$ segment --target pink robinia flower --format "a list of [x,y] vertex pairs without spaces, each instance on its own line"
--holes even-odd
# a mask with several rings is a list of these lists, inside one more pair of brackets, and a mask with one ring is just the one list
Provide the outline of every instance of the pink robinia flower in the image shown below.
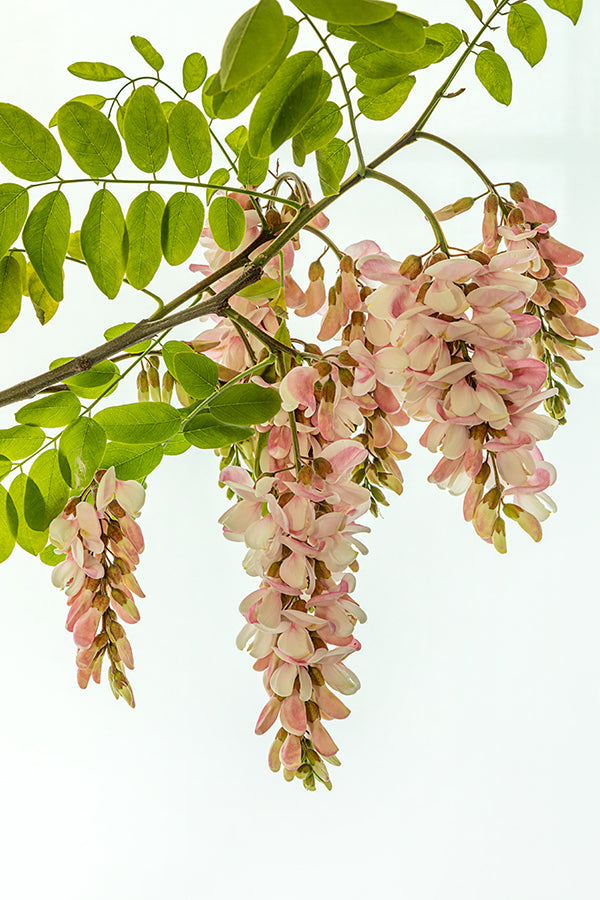
[[66,559],[55,567],[52,574],[53,585],[64,589],[68,597],[67,629],[72,632],[77,646],[77,679],[80,687],[85,688],[91,678],[99,684],[104,656],[107,652],[110,660],[109,682],[115,697],[122,696],[131,707],[135,706],[132,690],[124,670],[133,668],[133,654],[122,625],[117,621],[117,617],[130,624],[138,621],[140,616],[133,596],[145,597],[134,575],[144,543],[140,528],[134,520],[144,503],[145,491],[138,482],[118,480],[112,467],[105,471],[99,471],[86,499],[76,497],[69,500],[63,513],[53,520],[49,528],[49,539],[54,546],[67,554]]

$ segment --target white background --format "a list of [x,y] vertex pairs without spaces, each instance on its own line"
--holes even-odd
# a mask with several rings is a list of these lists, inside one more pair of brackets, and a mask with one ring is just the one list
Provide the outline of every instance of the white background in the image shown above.
[[[409,430],[414,456],[403,465],[407,490],[374,525],[356,596],[370,618],[357,632],[364,647],[352,662],[364,685],[350,701],[352,716],[332,728],[344,765],[333,771],[334,789],[310,794],[266,770],[267,737],[253,736],[254,721],[265,699],[260,679],[233,641],[241,622],[236,605],[254,585],[242,572],[240,548],[223,541],[216,521],[227,501],[216,485],[216,461],[209,451],[167,460],[152,476],[141,522],[148,544],[138,576],[146,592],[140,624],[129,629],[136,661],[133,683],[138,705],[134,711],[113,699],[107,685],[76,688],[73,639],[64,629],[65,597],[50,585],[50,570],[18,549],[2,568],[0,831],[0,884],[9,898],[127,898],[139,900],[281,896],[400,896],[409,900],[593,900],[600,890],[597,849],[600,836],[600,615],[597,584],[598,516],[596,512],[599,368],[593,359],[575,369],[587,387],[575,394],[568,425],[543,450],[560,472],[552,493],[560,506],[539,546],[511,527],[509,556],[499,558],[461,519],[461,501],[425,483],[435,460],[417,445],[419,429]],[[598,4],[588,0],[578,28],[536,0],[549,26],[549,55],[533,72],[502,36],[492,38],[510,62],[516,94],[509,110],[494,103],[466,70],[455,82],[468,93],[441,106],[428,127],[462,146],[498,181],[521,179],[534,197],[558,209],[557,238],[586,251],[586,261],[573,274],[590,300],[587,318],[600,319],[596,290],[598,181]],[[0,98],[22,106],[45,122],[65,99],[97,88],[71,78],[65,66],[78,59],[103,59],[131,71],[137,65],[129,34],[146,34],[168,59],[166,72],[176,80],[183,56],[200,49],[216,69],[221,39],[246,6],[245,0],[209,3],[105,0],[102,4],[21,0],[3,19]],[[1,343],[0,382],[7,385],[44,369],[52,358],[88,349],[108,325],[142,316],[150,307],[125,292],[112,302],[101,297],[84,277],[69,271],[65,305],[43,331],[28,307]],[[421,214],[400,197],[369,183],[331,208],[331,234],[341,246],[369,236],[398,258],[433,243]],[[434,208],[481,189],[470,171],[440,148],[422,142],[387,164],[387,171],[419,190]],[[385,147],[410,125],[452,63],[448,61],[421,75],[407,106],[390,122],[365,127],[369,157]],[[476,20],[461,0],[412,2],[411,11],[476,30]],[[449,222],[450,241],[469,247],[478,241],[479,213]],[[155,282],[168,298],[190,283],[189,272],[163,268]],[[86,190],[69,195],[79,216],[90,196]],[[305,283],[311,245],[297,276]],[[13,425],[12,413],[3,409],[2,427]]]

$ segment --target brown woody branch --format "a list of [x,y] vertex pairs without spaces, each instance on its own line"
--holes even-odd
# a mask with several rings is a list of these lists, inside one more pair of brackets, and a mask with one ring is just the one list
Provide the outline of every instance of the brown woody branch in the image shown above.
[[[5,406],[11,403],[32,397],[41,391],[59,383],[65,379],[88,370],[98,363],[111,357],[134,344],[177,326],[209,314],[220,314],[227,307],[229,299],[241,290],[259,280],[262,275],[262,267],[249,264],[235,280],[208,300],[168,316],[160,318],[150,318],[142,320],[126,332],[56,368],[0,392],[0,406]],[[206,288],[196,286],[195,294],[199,293]],[[188,298],[195,295],[187,291]],[[219,277],[224,273],[220,270]]]

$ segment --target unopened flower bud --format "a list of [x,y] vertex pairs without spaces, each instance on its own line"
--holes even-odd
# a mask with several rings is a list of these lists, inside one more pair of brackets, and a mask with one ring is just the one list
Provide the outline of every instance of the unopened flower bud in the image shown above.
[[137,380],[137,384],[138,402],[148,401],[149,397],[149,386],[147,372],[143,370],[138,373]]
[[510,184],[510,195],[513,200],[518,203],[525,199],[529,197],[528,193],[525,187],[521,182],[516,181]]
[[422,261],[421,257],[414,254],[411,254],[404,259],[399,268],[399,273],[405,277],[410,278],[408,279],[413,280],[422,272]]
[[272,230],[276,230],[280,228],[282,224],[282,219],[280,213],[275,209],[270,209],[266,211],[265,217],[268,227]]
[[302,484],[307,485],[311,484],[313,477],[313,471],[311,467],[307,465],[301,467],[298,473],[298,481]]
[[315,282],[323,279],[325,274],[323,266],[318,259],[310,264],[309,269],[308,275],[311,282]]
[[352,372],[348,369],[340,369],[338,373],[340,381],[343,386],[347,388],[351,388],[354,384],[354,376]]
[[156,354],[152,354],[146,358],[149,366],[154,368],[158,370],[160,363],[160,358]]
[[446,221],[470,209],[473,205],[475,201],[473,197],[463,197],[453,203],[442,208],[434,213],[435,216],[438,221]]
[[313,465],[315,473],[320,477],[324,479],[333,472],[333,466],[329,461],[322,457],[318,457],[313,460]]
[[[478,262],[483,265],[488,265],[490,261],[489,255],[484,252],[480,250],[473,250],[468,253],[469,258],[474,260]],[[469,285],[465,285],[465,287],[473,289],[477,289],[478,285],[474,283]]]
[[520,208],[513,208],[510,212],[507,219],[509,227],[510,226],[520,225],[524,224],[525,220],[524,214]]
[[170,404],[174,385],[174,376],[168,371],[166,371],[163,376],[161,390],[161,401]]
[[151,401],[159,402],[161,398],[160,383],[159,373],[156,368],[150,366],[147,374]]

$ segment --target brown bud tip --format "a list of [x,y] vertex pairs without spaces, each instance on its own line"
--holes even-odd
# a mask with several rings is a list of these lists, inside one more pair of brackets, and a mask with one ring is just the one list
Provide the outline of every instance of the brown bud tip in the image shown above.
[[493,193],[489,193],[486,197],[484,204],[484,212],[494,214],[498,211],[499,204],[497,195]]
[[320,261],[318,260],[311,263],[309,267],[309,278],[311,282],[315,282],[324,278],[324,269]]
[[313,473],[311,467],[306,465],[301,467],[298,473],[298,480],[301,484],[308,485],[312,483]]
[[513,200],[517,203],[525,199],[529,196],[527,191],[525,187],[521,182],[516,181],[510,184],[510,195]]
[[357,361],[351,356],[347,350],[344,350],[339,354],[338,359],[341,365],[348,367],[353,367],[358,365]]
[[331,463],[327,460],[323,458],[319,457],[314,460],[313,464],[315,473],[321,478],[325,478],[333,472],[333,467]]
[[354,384],[354,376],[352,372],[348,369],[339,369],[339,379],[343,386],[347,388],[351,388]]
[[[490,257],[484,252],[480,250],[473,250],[468,253],[469,258],[473,259],[483,265],[487,265],[490,261]],[[474,286],[477,287],[477,285]]]
[[270,229],[275,230],[282,226],[282,222],[281,215],[277,210],[273,209],[268,209],[265,215],[266,222]]
[[353,273],[354,265],[352,258],[347,255],[342,257],[340,261],[340,271],[346,273]]
[[400,274],[412,280],[413,280],[422,272],[422,261],[421,257],[414,254],[409,254],[401,264],[399,270]]
[[327,403],[333,403],[335,399],[336,393],[336,387],[334,382],[332,379],[328,379],[325,383],[323,387],[322,400]]
[[507,219],[509,226],[520,225],[525,222],[525,216],[520,208],[513,208],[510,212]]

